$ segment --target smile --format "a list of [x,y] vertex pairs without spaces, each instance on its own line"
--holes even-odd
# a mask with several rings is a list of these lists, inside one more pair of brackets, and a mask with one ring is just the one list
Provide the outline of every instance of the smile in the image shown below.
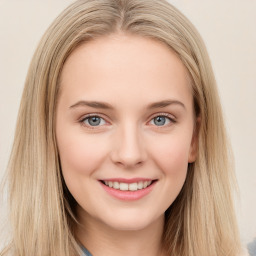
[[153,181],[142,181],[131,183],[127,183],[115,181],[103,181],[105,185],[111,188],[113,188],[117,190],[126,191],[135,191],[139,190],[144,189],[151,185]]
[[158,180],[146,179],[141,179],[143,178],[139,179],[118,179],[100,180],[100,183],[103,188],[107,193],[108,194],[117,199],[127,201],[139,200],[149,194],[154,188]]

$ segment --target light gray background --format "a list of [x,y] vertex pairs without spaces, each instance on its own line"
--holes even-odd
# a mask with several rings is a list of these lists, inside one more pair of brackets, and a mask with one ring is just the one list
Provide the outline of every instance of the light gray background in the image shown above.
[[[227,127],[234,151],[237,176],[240,189],[240,198],[237,202],[237,210],[242,241],[248,244],[256,235],[256,169],[255,165],[256,153],[256,45],[256,0],[169,0],[187,16],[198,29],[206,43],[212,62],[219,88],[224,110]],[[56,16],[69,4],[74,1],[68,0],[0,0],[0,134],[0,181],[6,167],[11,148],[18,109],[27,69],[33,53],[43,33]],[[6,212],[5,206],[0,205],[1,214]]]

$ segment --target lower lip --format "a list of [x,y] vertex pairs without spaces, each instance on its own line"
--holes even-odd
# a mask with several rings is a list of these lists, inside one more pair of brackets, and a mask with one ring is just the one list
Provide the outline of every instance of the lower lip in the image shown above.
[[101,182],[100,183],[103,188],[107,193],[116,198],[120,200],[129,201],[133,201],[138,200],[149,194],[153,189],[156,183],[156,181],[146,188],[135,191],[124,191],[111,188]]

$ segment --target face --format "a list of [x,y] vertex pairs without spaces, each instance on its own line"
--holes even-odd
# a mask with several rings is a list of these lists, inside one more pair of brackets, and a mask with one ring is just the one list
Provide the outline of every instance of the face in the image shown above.
[[117,230],[133,230],[142,229],[163,218],[164,213],[173,202],[179,193],[186,178],[188,163],[195,161],[195,148],[193,99],[189,77],[185,68],[180,59],[168,47],[161,43],[153,40],[137,36],[117,35],[112,35],[97,39],[82,45],[73,52],[65,63],[61,76],[61,89],[57,108],[56,133],[63,177],[70,192],[78,203],[79,211],[79,218],[90,218],[97,222]]

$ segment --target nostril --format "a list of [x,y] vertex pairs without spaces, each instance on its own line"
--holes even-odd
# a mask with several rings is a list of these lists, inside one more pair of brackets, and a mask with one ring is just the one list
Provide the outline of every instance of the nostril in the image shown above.
[[139,143],[136,138],[132,137],[128,134],[123,134],[123,135],[120,140],[120,138],[119,138],[117,146],[112,150],[111,155],[111,159],[114,163],[118,165],[126,168],[130,168],[136,166],[136,167],[142,165],[145,161],[147,157],[147,155],[144,146]]

